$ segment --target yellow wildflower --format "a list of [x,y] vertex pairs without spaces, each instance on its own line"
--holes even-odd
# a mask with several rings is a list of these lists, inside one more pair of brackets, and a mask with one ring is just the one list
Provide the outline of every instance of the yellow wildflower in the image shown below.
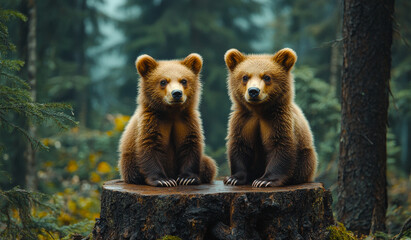
[[73,200],[69,200],[67,203],[67,206],[70,211],[70,212],[74,213],[75,212],[77,208],[76,204]]
[[73,127],[71,130],[72,133],[78,133],[79,131],[79,127]]
[[74,172],[78,170],[78,165],[76,161],[74,160],[70,160],[66,168],[67,171],[71,173]]
[[100,182],[101,181],[101,177],[97,174],[98,173],[92,172],[90,176],[90,181],[96,183]]
[[61,212],[60,216],[58,218],[59,223],[61,223],[63,225],[70,225],[74,219],[73,218],[73,217],[68,214],[64,212]]
[[16,219],[20,218],[19,217],[19,213],[17,209],[12,209],[12,217]]
[[52,140],[48,138],[45,138],[40,141],[44,144],[42,145],[49,146],[52,142]]
[[106,162],[100,162],[97,166],[97,171],[104,174],[105,173],[109,173],[111,170],[111,166]]
[[115,124],[114,129],[117,131],[123,131],[124,128],[128,121],[129,121],[130,117],[131,116],[121,115],[117,115],[119,116],[115,117],[114,122],[114,126]]

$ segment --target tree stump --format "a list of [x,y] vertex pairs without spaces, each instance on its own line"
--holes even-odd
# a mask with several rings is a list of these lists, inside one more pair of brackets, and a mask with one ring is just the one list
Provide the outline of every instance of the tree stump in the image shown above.
[[216,181],[212,184],[208,184],[196,186],[183,186],[164,188],[127,184],[118,179],[104,183],[101,199],[101,218],[97,220],[93,231],[94,239],[160,239],[167,235],[176,236],[184,240],[190,239],[326,239],[326,228],[334,222],[331,208],[332,198],[330,191],[326,190],[321,183],[310,183],[294,186],[271,188],[256,188],[249,186],[226,186],[220,181]]

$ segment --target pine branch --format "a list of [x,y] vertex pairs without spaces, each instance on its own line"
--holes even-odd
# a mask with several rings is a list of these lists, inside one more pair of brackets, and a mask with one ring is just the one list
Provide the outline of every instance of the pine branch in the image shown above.
[[27,21],[27,17],[23,14],[19,12],[7,9],[5,10],[1,10],[0,8],[0,15],[6,22],[13,18],[17,18],[23,21]]
[[0,126],[2,126],[10,130],[10,131],[15,130],[19,133],[23,135],[31,144],[34,149],[37,149],[48,150],[49,148],[43,144],[40,140],[37,139],[32,137],[26,130],[16,125],[10,121],[8,120],[0,113]]
[[[37,239],[37,234],[48,234],[52,237],[52,233],[57,233],[61,236],[66,236],[75,232],[87,232],[94,222],[87,220],[67,226],[59,226],[57,223],[57,219],[61,210],[61,204],[54,202],[50,195],[40,193],[27,191],[16,187],[8,191],[4,191],[0,190],[0,238],[11,239]],[[33,210],[38,210],[47,211],[49,214],[45,217],[40,218],[32,216]],[[13,215],[13,211],[18,211],[18,219]]]
[[24,64],[24,61],[18,60],[0,60],[0,67],[7,69],[10,71],[20,71]]
[[26,89],[30,89],[29,84],[24,81],[24,80],[17,76],[4,72],[0,72],[0,77],[2,76],[5,81],[10,81]]

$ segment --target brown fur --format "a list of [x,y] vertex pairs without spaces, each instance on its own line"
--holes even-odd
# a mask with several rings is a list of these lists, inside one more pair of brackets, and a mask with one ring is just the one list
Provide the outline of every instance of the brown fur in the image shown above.
[[[317,165],[317,158],[313,142],[312,134],[308,123],[300,108],[294,103],[294,95],[293,78],[290,72],[297,58],[295,52],[290,49],[282,49],[274,55],[245,55],[235,49],[230,49],[225,55],[226,64],[229,70],[228,85],[230,97],[233,103],[229,123],[227,142],[228,156],[231,169],[231,176],[226,178],[224,182],[230,185],[240,185],[253,183],[253,186],[263,187],[296,184],[313,181]],[[258,88],[260,92],[257,98],[252,98],[247,89],[252,87]]]
[[[202,66],[202,58],[197,54],[191,54],[183,60],[157,61],[147,55],[140,56],[136,62],[136,67],[141,77],[139,84],[139,92],[137,100],[138,106],[125,129],[120,141],[119,149],[120,153],[119,167],[121,175],[125,182],[137,184],[146,184],[154,186],[172,186],[178,184],[186,185],[191,184],[209,183],[215,178],[217,170],[214,160],[203,154],[203,138],[202,125],[198,109],[201,86],[199,76]],[[182,90],[181,102],[175,102],[171,94],[172,90]],[[168,81],[165,86],[160,85],[162,80]],[[185,85],[183,80],[188,81]]]

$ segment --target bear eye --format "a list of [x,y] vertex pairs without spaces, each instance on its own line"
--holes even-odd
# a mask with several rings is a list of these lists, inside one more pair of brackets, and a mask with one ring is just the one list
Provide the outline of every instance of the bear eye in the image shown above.
[[271,80],[270,76],[266,75],[265,74],[262,78],[264,81],[269,82]]
[[182,79],[180,83],[184,86],[188,85],[187,84],[187,80],[186,79]]
[[160,86],[164,87],[165,86],[167,85],[167,80],[164,79],[160,81]]
[[250,79],[249,78],[247,75],[244,75],[242,79],[243,79],[244,82],[246,82]]

